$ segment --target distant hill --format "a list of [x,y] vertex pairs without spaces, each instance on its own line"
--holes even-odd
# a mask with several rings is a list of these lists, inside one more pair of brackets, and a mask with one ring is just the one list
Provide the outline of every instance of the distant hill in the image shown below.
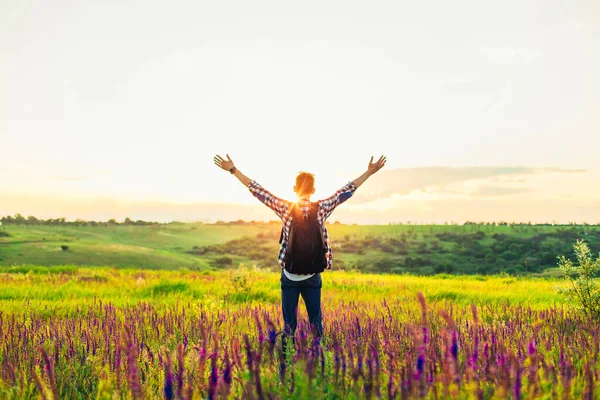
[[[64,265],[129,267],[153,269],[184,269],[201,270],[236,268],[240,263],[278,270],[276,265],[280,224],[237,221],[233,223],[110,224],[70,223],[59,225],[45,225],[3,224],[0,228],[0,265],[5,266],[28,264],[46,266]],[[405,273],[422,275],[441,274],[552,274],[559,254],[572,255],[572,244],[579,238],[585,239],[594,253],[600,251],[600,227],[585,225],[549,226],[473,224],[464,225],[383,225],[365,226],[334,224],[328,225],[334,253],[334,269],[346,269],[378,273]]]

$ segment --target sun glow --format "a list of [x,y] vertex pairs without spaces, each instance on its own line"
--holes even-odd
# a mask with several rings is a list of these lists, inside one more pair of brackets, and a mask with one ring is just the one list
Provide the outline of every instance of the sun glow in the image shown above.
[[[264,215],[247,208],[258,204],[236,180],[212,164],[213,155],[229,153],[239,169],[279,197],[295,201],[294,182],[298,170],[315,173],[315,200],[328,196],[363,172],[371,155],[385,154],[389,161],[384,170],[404,170],[376,183],[367,181],[350,204],[358,206],[363,192],[388,204],[373,203],[388,211],[388,220],[395,220],[411,209],[392,209],[388,205],[427,202],[440,216],[454,212],[444,203],[450,196],[430,189],[453,180],[456,192],[472,201],[496,199],[511,204],[503,209],[524,209],[533,189],[558,202],[547,218],[597,218],[598,190],[591,184],[598,175],[597,67],[600,53],[585,50],[597,46],[594,15],[586,7],[574,5],[566,15],[562,6],[546,4],[542,20],[536,2],[509,2],[500,9],[457,3],[450,7],[439,0],[434,8],[423,7],[420,2],[390,3],[387,8],[371,7],[366,1],[342,12],[336,5],[318,1],[298,8],[286,2],[245,5],[240,2],[165,2],[133,0],[125,3],[54,0],[50,9],[40,0],[3,4],[0,16],[2,56],[0,62],[0,145],[2,150],[0,213],[34,213],[42,209],[76,219],[74,201],[97,206],[97,215],[123,214],[124,204],[160,204],[161,211],[145,213],[167,219],[175,206],[188,211],[176,214],[191,219],[236,217],[231,209],[222,212],[212,205],[237,206],[249,217]],[[533,179],[520,184],[492,182],[483,186],[469,181],[478,177],[467,174],[481,167],[532,166],[583,170],[579,175],[536,175],[548,185],[539,189]],[[428,175],[435,166],[447,167],[446,176]],[[350,221],[366,218],[364,213],[342,214]],[[433,8],[444,11],[431,18]],[[409,180],[410,188],[397,184]]]

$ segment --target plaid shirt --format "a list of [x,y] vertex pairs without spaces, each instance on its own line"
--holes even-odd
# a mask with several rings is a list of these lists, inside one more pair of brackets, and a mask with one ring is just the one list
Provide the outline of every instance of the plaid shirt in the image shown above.
[[[278,258],[278,261],[283,269],[286,252],[287,243],[289,236],[292,221],[291,214],[291,206],[293,202],[276,197],[253,180],[248,187],[251,193],[263,203],[273,210],[282,221],[283,225],[283,236]],[[330,197],[318,201],[318,206],[317,219],[322,228],[326,251],[327,264],[326,269],[331,269],[332,263],[332,252],[326,227],[325,222],[337,206],[341,204],[350,198],[356,190],[356,186],[353,182],[349,182]],[[302,198],[298,203],[303,213],[307,214],[310,209],[310,201]]]

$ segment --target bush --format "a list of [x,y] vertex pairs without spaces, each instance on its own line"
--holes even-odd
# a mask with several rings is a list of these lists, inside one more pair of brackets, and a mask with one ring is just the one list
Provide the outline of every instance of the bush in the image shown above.
[[383,244],[381,247],[381,251],[387,253],[393,253],[395,248],[390,245]]
[[559,289],[564,294],[572,301],[588,316],[596,318],[600,318],[600,292],[593,278],[600,269],[600,256],[595,260],[593,259],[589,248],[585,241],[578,239],[576,243],[573,247],[577,260],[577,265],[564,256],[559,256],[559,260],[558,264],[563,273],[564,277],[569,281],[571,287]]
[[253,272],[256,272],[256,268],[252,269],[247,267],[242,264],[236,269],[231,271],[229,275],[230,281],[234,289],[236,295],[242,295],[243,298],[248,297],[252,290],[253,276]]
[[408,249],[405,247],[400,247],[396,249],[395,254],[400,255],[408,255],[409,253]]
[[417,271],[419,275],[433,275],[435,272],[434,267],[428,266],[420,268],[418,271]]
[[362,245],[356,242],[349,242],[347,243],[343,243],[341,248],[340,251],[344,253],[352,253],[362,255],[364,251],[364,249]]
[[393,268],[395,264],[394,260],[388,257],[384,257],[379,259],[374,262],[373,266],[376,271],[385,272],[391,271],[392,266]]
[[406,269],[402,267],[395,267],[391,268],[390,272],[394,274],[402,274],[406,272]]
[[0,237],[9,237],[11,236],[8,232],[4,231],[0,231]]
[[232,265],[233,264],[233,260],[231,257],[225,256],[220,256],[222,257],[218,257],[214,262],[215,265],[219,267],[227,267]]
[[61,245],[60,247],[62,251],[67,251],[69,248],[69,246],[65,245]]

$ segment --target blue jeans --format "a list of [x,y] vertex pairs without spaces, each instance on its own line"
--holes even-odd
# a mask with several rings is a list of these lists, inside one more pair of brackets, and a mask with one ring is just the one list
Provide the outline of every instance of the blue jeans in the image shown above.
[[323,330],[322,325],[321,302],[321,293],[322,283],[321,274],[317,273],[310,278],[300,281],[293,281],[287,278],[282,270],[281,276],[282,308],[285,327],[285,334],[293,338],[297,325],[297,313],[299,297],[301,295],[305,303],[312,331],[317,337],[321,338]]

